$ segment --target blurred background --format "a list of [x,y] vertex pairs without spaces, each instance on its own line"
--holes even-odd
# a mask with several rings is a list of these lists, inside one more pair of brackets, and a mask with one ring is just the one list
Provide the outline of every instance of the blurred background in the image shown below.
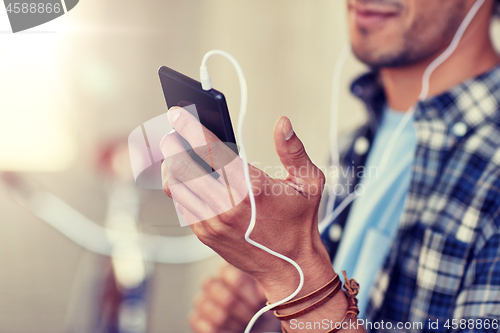
[[[190,229],[180,227],[171,200],[160,191],[139,189],[134,185],[126,143],[129,133],[144,122],[167,111],[157,73],[159,66],[166,65],[196,79],[201,58],[207,50],[219,48],[232,53],[242,65],[249,84],[249,107],[244,134],[249,161],[265,166],[280,166],[272,139],[273,125],[280,116],[287,115],[315,163],[326,166],[328,155],[328,129],[333,66],[347,40],[345,1],[311,0],[156,0],[142,1],[120,0],[82,0],[71,12],[53,21],[25,32],[12,35],[6,13],[0,8],[0,170],[3,180],[0,185],[0,332],[189,332],[187,321],[193,299],[200,289],[200,281],[216,272],[222,260],[193,239]],[[362,106],[349,95],[348,83],[365,69],[351,55],[342,76],[340,131],[345,132],[364,120]],[[209,64],[215,88],[225,93],[234,124],[238,120],[239,85],[232,66],[223,58],[214,57]]]

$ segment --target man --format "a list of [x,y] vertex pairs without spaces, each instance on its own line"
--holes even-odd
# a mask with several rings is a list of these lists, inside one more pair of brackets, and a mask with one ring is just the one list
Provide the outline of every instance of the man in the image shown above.
[[[274,137],[277,153],[289,174],[285,180],[276,180],[251,167],[254,192],[266,186],[276,186],[297,191],[301,196],[256,194],[257,222],[251,238],[293,259],[301,266],[305,276],[305,284],[297,298],[319,289],[335,276],[331,262],[338,273],[345,268],[361,280],[360,308],[364,318],[378,324],[367,329],[396,329],[412,331],[445,331],[450,330],[497,331],[500,314],[500,170],[500,74],[499,59],[490,40],[489,27],[496,5],[495,0],[487,0],[478,11],[453,54],[435,71],[430,80],[429,98],[416,104],[421,90],[423,72],[432,61],[447,48],[459,26],[476,0],[347,0],[352,48],[357,57],[372,68],[373,72],[362,77],[353,84],[353,92],[367,103],[371,123],[357,131],[352,147],[342,154],[345,166],[381,165],[383,160],[390,161],[375,179],[342,179],[342,184],[349,180],[366,185],[366,194],[340,215],[320,237],[317,227],[320,196],[309,189],[324,185],[324,176],[310,161],[289,120],[282,116],[275,125]],[[250,216],[248,197],[233,209],[191,226],[197,236],[231,264],[222,269],[220,276],[207,282],[202,296],[196,305],[190,324],[195,332],[240,332],[255,311],[267,300],[272,303],[282,299],[295,291],[299,281],[296,270],[290,265],[246,243],[243,238]],[[179,210],[186,216],[203,219],[199,207],[209,208],[216,205],[203,191],[208,185],[214,193],[218,185],[208,178],[197,188],[174,188],[174,180],[189,180],[196,166],[187,160],[165,164],[165,191],[179,202]],[[304,328],[296,323],[341,322],[347,310],[346,295],[338,293],[315,310],[294,319],[280,322],[287,332],[327,332],[323,327]],[[190,131],[193,121],[181,108],[169,112],[169,117],[177,132],[193,144],[199,139]],[[175,133],[162,142],[162,149],[167,156],[169,147],[180,147]],[[415,104],[415,113],[406,125],[399,119]],[[214,135],[204,129],[207,142],[218,142]],[[285,315],[300,310],[300,306],[278,311]],[[397,140],[392,150],[387,153],[383,147]],[[403,125],[400,136],[392,137],[399,124]],[[306,175],[295,172],[300,168],[308,169]],[[228,153],[220,149],[210,153],[221,155]],[[363,331],[362,326],[343,330]],[[244,185],[233,191],[242,195]],[[339,235],[343,230],[343,241],[338,245]],[[234,163],[241,169],[241,160]]]

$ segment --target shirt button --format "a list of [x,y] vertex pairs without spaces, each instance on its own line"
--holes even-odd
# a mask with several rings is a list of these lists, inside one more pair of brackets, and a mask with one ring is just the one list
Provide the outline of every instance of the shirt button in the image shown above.
[[452,130],[455,135],[459,137],[463,137],[467,132],[467,125],[462,122],[458,122],[453,126]]
[[338,242],[340,240],[342,233],[342,229],[339,224],[335,224],[331,226],[329,230],[329,236],[330,240],[334,242]]
[[370,144],[367,138],[365,137],[358,137],[360,138],[356,139],[354,146],[354,151],[359,155],[363,155],[368,151]]
[[353,88],[353,93],[358,96],[361,96],[359,95],[363,94],[364,89],[359,85],[355,85]]

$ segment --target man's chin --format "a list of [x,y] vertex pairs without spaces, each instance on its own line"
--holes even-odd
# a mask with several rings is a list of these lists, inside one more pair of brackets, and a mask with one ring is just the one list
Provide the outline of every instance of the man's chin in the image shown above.
[[376,47],[377,46],[370,47],[370,45],[378,45],[375,43],[365,43],[355,44],[353,43],[352,47],[353,53],[358,60],[363,63],[369,67],[374,68],[392,68],[403,67],[408,65],[408,55],[405,55],[404,52],[399,52],[391,48],[385,51],[383,47],[380,46]]
[[381,59],[371,50],[364,47],[357,47],[353,44],[352,49],[353,53],[356,58],[361,62],[369,67],[377,68],[380,67],[381,63]]

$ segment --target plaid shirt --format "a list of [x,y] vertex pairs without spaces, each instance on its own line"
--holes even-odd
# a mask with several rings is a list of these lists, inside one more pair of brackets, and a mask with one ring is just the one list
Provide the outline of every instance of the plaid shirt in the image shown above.
[[[379,272],[370,295],[367,316],[371,322],[411,323],[422,322],[424,332],[454,331],[499,332],[500,318],[500,148],[500,65],[482,75],[470,79],[440,95],[418,103],[414,117],[418,143],[412,168],[411,182],[396,238],[382,268]],[[351,136],[351,143],[362,137],[372,143],[385,101],[384,93],[378,75],[374,73],[368,73],[354,82],[351,88],[352,92],[366,103],[370,121]],[[338,237],[329,237],[331,228],[335,223],[343,229],[349,212],[347,208],[321,236],[333,260],[338,244]],[[353,167],[363,166],[368,152],[360,152],[353,143],[342,154],[343,165]],[[344,184],[351,182],[351,192],[359,179],[341,179]],[[429,328],[429,321],[439,320],[439,330]],[[475,319],[473,326],[468,320],[466,328],[459,319]],[[487,317],[491,325],[489,329],[484,329]],[[404,331],[421,332],[423,329],[413,328]],[[336,206],[344,198],[339,197]],[[450,327],[445,327],[447,320]]]

